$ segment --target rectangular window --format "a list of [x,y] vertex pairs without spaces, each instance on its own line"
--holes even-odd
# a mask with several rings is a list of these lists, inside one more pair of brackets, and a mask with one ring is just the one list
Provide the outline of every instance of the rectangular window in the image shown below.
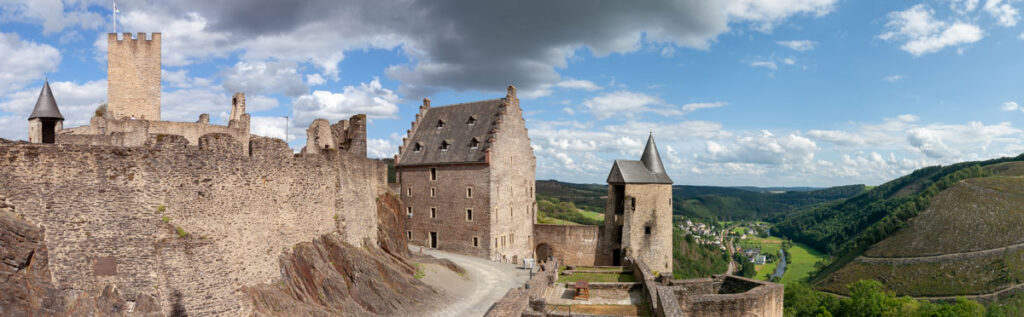
[[636,206],[636,199],[635,197],[631,197],[631,209],[635,210]]
[[410,187],[408,188],[407,189],[407,197],[411,197],[411,187]]
[[411,231],[407,231],[407,239],[410,240],[412,239],[412,233]]
[[412,217],[413,215],[413,208],[411,207],[407,207],[407,215],[408,217]]
[[466,209],[466,217],[467,221],[472,221],[473,219],[473,210],[471,209]]
[[430,171],[430,180],[432,181],[436,181],[437,179],[437,172],[436,168],[431,168]]
[[432,197],[436,197],[436,188],[433,188],[433,186],[430,190],[430,196]]
[[431,207],[430,210],[430,217],[431,219],[435,219],[436,217],[436,212],[437,208],[435,207]]
[[473,237],[472,240],[473,238],[472,242],[473,240],[473,246],[475,247],[479,247],[478,237]]
[[468,198],[472,198],[473,196],[473,191],[471,187],[467,187],[466,190],[466,197]]
[[650,235],[652,231],[651,226],[645,226],[644,229],[644,231],[646,235]]

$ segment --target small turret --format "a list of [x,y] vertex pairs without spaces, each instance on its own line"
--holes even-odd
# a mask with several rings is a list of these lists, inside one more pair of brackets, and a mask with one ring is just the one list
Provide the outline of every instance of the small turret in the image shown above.
[[60,112],[47,80],[45,81],[33,111],[28,118],[29,124],[29,142],[34,143],[55,143],[55,136],[62,128],[62,123],[64,118]]

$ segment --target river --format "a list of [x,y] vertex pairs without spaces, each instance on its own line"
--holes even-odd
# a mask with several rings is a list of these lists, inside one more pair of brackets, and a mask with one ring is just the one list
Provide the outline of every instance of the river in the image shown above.
[[774,273],[773,272],[772,277],[777,277],[781,278],[785,272],[786,262],[785,251],[784,253],[781,249],[777,252],[779,252],[780,257]]

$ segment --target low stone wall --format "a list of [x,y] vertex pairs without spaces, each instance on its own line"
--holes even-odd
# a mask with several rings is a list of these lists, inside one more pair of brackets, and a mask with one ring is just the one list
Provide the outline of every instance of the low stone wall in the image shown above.
[[[705,278],[675,281],[671,281],[669,286],[662,286],[658,287],[659,317],[663,311],[666,317],[672,314],[682,314],[682,316],[754,316],[777,317],[783,316],[783,306],[784,290],[781,284],[759,281],[731,275],[717,275],[710,278]],[[672,307],[672,299],[676,301],[675,305],[679,310]]]
[[535,224],[533,229],[534,239],[534,251],[543,244],[550,246],[553,256],[561,261],[562,265],[571,265],[592,266],[597,264],[598,243],[600,234],[601,227],[597,226],[563,225],[557,225]]
[[[542,300],[544,294],[552,288],[557,278],[557,269],[550,269],[544,272],[540,272],[527,282],[527,286],[513,289],[507,292],[505,296],[493,305],[489,311],[484,315],[488,317],[497,317],[520,316],[524,315],[524,312],[528,312],[532,301]],[[557,267],[561,263],[554,262],[552,267]]]

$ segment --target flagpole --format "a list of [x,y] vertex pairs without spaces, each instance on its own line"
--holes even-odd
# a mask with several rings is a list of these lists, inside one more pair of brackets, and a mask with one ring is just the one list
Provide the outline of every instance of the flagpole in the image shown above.
[[115,1],[112,1],[113,9],[112,7],[113,23],[113,32],[115,35],[115,37],[117,33],[117,29],[116,14],[117,12],[116,3]]

